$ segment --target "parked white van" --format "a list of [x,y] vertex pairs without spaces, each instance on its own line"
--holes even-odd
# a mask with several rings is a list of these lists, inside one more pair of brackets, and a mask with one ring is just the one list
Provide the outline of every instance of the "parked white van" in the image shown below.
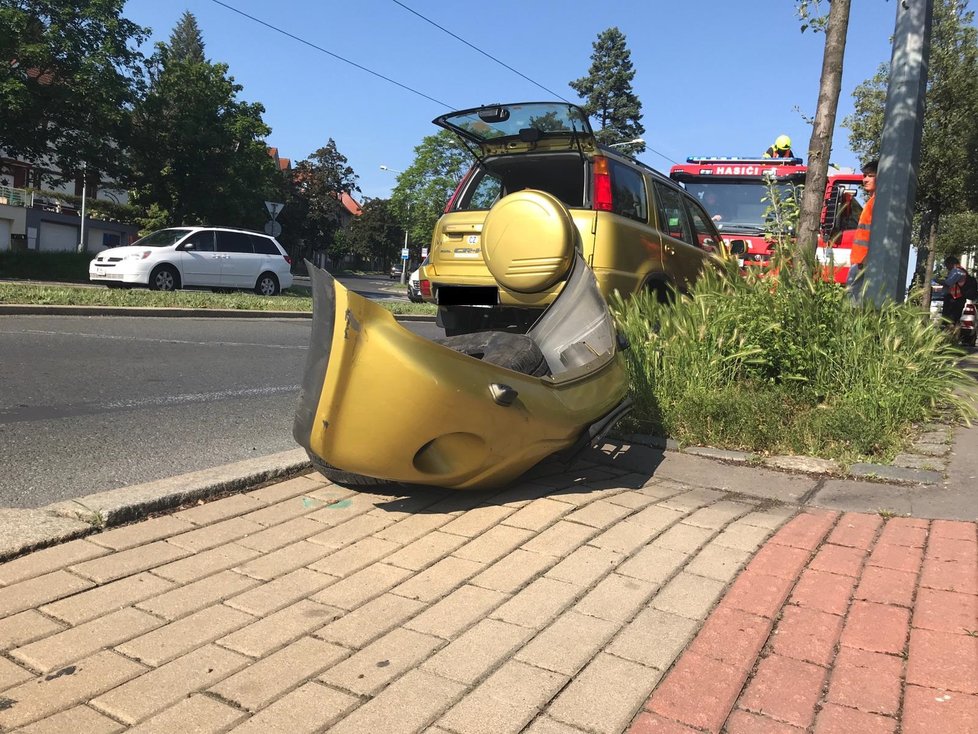
[[163,229],[149,234],[131,245],[112,248],[99,253],[90,263],[89,276],[91,283],[102,283],[115,288],[142,286],[155,290],[170,291],[183,288],[242,289],[253,290],[257,295],[272,296],[292,285],[291,259],[275,238],[265,234],[242,229],[195,226]]

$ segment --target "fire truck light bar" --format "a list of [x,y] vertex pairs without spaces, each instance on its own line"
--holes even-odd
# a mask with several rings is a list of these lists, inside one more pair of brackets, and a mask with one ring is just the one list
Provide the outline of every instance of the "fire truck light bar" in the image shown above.
[[696,164],[723,163],[734,162],[761,165],[770,166],[774,165],[787,166],[798,166],[803,165],[803,158],[747,158],[741,157],[691,156],[687,158],[687,163]]

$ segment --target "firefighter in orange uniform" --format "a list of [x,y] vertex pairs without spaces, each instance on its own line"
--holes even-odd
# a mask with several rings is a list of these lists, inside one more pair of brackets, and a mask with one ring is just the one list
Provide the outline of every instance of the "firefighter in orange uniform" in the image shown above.
[[767,149],[763,155],[764,158],[793,158],[794,156],[791,147],[791,141],[789,136],[785,135],[779,135],[774,144]]
[[850,266],[846,286],[851,289],[853,283],[861,276],[865,259],[868,254],[874,205],[875,201],[878,160],[873,160],[866,163],[862,168],[863,178],[862,185],[867,194],[868,198],[860,216],[857,229],[853,241],[850,258]]

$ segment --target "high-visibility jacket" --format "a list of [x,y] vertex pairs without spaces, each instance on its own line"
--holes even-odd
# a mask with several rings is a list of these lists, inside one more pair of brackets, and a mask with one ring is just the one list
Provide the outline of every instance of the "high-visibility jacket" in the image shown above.
[[850,257],[850,263],[854,265],[858,264],[862,264],[868,254],[873,211],[875,200],[875,194],[869,198],[863,209],[858,222],[857,230],[853,238],[853,242]]
[[790,158],[794,157],[791,149],[778,149],[771,145],[765,152],[762,157],[767,158]]

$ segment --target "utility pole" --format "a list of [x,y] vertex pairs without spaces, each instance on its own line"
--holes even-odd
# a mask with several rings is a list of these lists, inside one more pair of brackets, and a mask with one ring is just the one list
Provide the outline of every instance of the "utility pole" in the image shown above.
[[78,247],[78,252],[83,254],[87,249],[87,244],[85,238],[86,199],[87,171],[87,164],[82,161],[82,186],[81,209],[80,241]]
[[887,300],[902,302],[904,298],[914,207],[916,196],[934,0],[898,0],[893,49],[885,108],[876,199],[873,214],[869,252],[866,259],[863,297],[878,305]]

